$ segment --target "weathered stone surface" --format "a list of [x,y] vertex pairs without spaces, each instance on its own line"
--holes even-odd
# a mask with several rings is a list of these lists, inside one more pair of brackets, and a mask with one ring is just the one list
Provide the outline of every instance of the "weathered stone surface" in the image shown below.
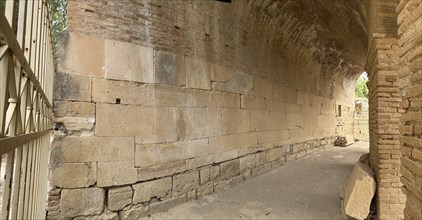
[[69,33],[67,41],[65,47],[66,52],[64,57],[58,63],[59,71],[72,73],[72,72],[92,75],[98,77],[104,76],[104,40],[100,38],[95,38],[73,33]]
[[226,83],[217,82],[213,82],[212,85],[214,86],[212,86],[214,90],[230,92],[234,93],[243,94],[249,95],[252,94],[253,83],[252,80],[252,76],[243,72],[237,71],[231,80]]
[[368,166],[359,162],[355,165],[350,178],[345,189],[344,204],[344,210],[345,214],[354,218],[359,219],[365,219],[368,215],[370,210],[370,206],[372,199],[375,195],[376,185],[373,172]]
[[208,143],[208,139],[197,139],[188,141],[176,142],[168,144],[140,145],[136,146],[135,155],[135,165],[138,167],[143,167],[156,165],[163,164],[175,161],[187,159],[205,155],[208,155],[210,152],[210,147]]
[[97,167],[95,163],[59,163],[55,164],[50,164],[50,172],[49,176],[50,186],[55,187],[67,188],[71,188],[88,187],[95,184],[97,175]]
[[250,112],[249,110],[237,109],[225,109],[223,110],[222,111],[222,130],[223,134],[237,134],[250,132],[252,130],[250,122]]
[[138,205],[131,206],[129,209],[121,211],[119,213],[120,218],[124,220],[127,219],[140,219],[145,217],[149,215],[148,214],[149,207],[142,204],[138,204]]
[[177,139],[176,124],[176,115],[175,108],[160,108],[124,105],[97,104],[96,127],[96,136],[135,136],[135,143],[155,143],[175,141]]
[[165,178],[146,182],[138,183],[133,185],[134,193],[133,199],[133,203],[136,204],[150,201],[151,198],[157,198],[157,199],[169,196],[171,194],[172,184],[172,179],[171,177],[167,177]]
[[106,40],[105,43],[105,78],[141,82],[153,83],[153,48],[146,47],[128,43],[118,41]]
[[235,159],[221,164],[220,166],[221,172],[221,177],[222,179],[226,179],[239,175],[240,171],[240,159]]
[[190,89],[191,88],[210,90],[211,88],[211,84],[209,66],[208,62],[195,58],[187,57],[186,60],[186,79],[187,85]]
[[137,180],[137,170],[135,169],[133,160],[131,161],[124,161],[102,162],[98,162],[97,181],[97,186],[101,187],[114,186],[129,184],[135,183]]
[[173,196],[176,196],[181,195],[197,188],[198,188],[199,184],[199,175],[198,171],[193,171],[185,173],[184,173],[177,175],[173,177]]
[[91,81],[92,77],[90,76],[79,74],[72,74],[57,72],[55,76],[54,87],[54,97],[56,100],[79,101],[85,101],[89,102],[91,99]]
[[107,211],[106,212],[100,215],[93,216],[89,216],[79,217],[73,218],[76,220],[118,220],[120,219],[117,212],[113,212]]
[[200,183],[201,185],[207,183],[210,179],[211,172],[209,167],[205,167],[207,168],[204,168],[199,171],[200,177]]
[[177,55],[161,51],[154,50],[154,82],[157,83],[172,85],[184,85],[186,80],[185,79],[185,73],[184,58],[179,58]]
[[211,81],[216,82],[226,82],[230,81],[233,77],[235,73],[235,69],[230,67],[228,67],[213,63],[211,63],[209,67],[210,71]]
[[107,103],[116,104],[119,100],[121,104],[130,104],[148,106],[152,106],[156,104],[153,101],[153,87],[148,84],[143,84],[136,82],[99,79],[94,78],[92,81],[92,101],[99,103]]
[[175,161],[177,162],[173,162],[165,164],[154,166],[141,168],[137,169],[138,175],[138,179],[139,181],[143,181],[161,177],[170,175],[175,173],[179,173],[187,170],[188,168],[186,164],[188,162],[184,161]]
[[240,158],[240,171],[245,171],[245,170],[254,168],[258,165],[259,159],[255,154],[254,154]]
[[166,211],[172,208],[185,202],[187,202],[187,198],[186,195],[182,195],[180,196],[171,198],[167,200],[160,202],[154,203],[150,205],[149,210],[151,214],[155,213],[162,212]]
[[210,183],[200,186],[197,191],[197,197],[199,197],[211,194],[214,192],[214,184],[215,183],[211,182]]
[[100,188],[85,188],[83,189],[63,189],[61,193],[60,205],[60,209],[61,213],[64,217],[73,217],[80,216],[102,214],[104,207],[104,190]]
[[84,162],[109,161],[126,161],[134,159],[133,153],[134,151],[134,137],[67,137],[65,138],[56,138],[53,144],[53,150],[51,154],[51,161],[56,162],[69,162],[67,163]]
[[107,207],[111,210],[114,211],[121,210],[124,208],[128,205],[132,203],[133,189],[129,186],[126,186],[122,187],[112,188],[108,190],[108,203]]
[[220,109],[214,108],[185,108],[179,110],[178,132],[178,136],[183,139],[197,139],[201,138],[217,136],[221,134],[221,113]]
[[246,134],[241,134],[222,136],[211,138],[209,139],[209,143],[211,147],[211,153],[226,152],[227,155],[229,153],[226,151],[233,150],[244,149],[249,147],[253,147],[257,145],[257,134],[255,133],[244,133]]

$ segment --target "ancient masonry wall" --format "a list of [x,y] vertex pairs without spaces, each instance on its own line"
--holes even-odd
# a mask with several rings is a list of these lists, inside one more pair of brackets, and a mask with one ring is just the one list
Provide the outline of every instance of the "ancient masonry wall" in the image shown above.
[[422,1],[410,1],[402,0],[397,8],[398,16],[399,54],[400,58],[399,85],[403,99],[403,103],[404,112],[401,118],[400,125],[400,130],[402,135],[401,142],[402,143],[401,150],[402,154],[401,163],[401,181],[404,185],[403,190],[407,197],[405,212],[405,219],[422,219]]
[[[85,32],[84,19],[89,20],[89,10],[101,10],[101,8],[83,6],[87,1],[69,1],[69,33],[63,40],[56,81],[54,106],[55,112],[56,129],[51,151],[49,180],[52,188],[49,193],[48,218],[82,218],[105,219],[114,218],[133,219],[153,213],[163,211],[189,200],[217,191],[332,144],[334,138],[338,135],[353,135],[353,102],[341,99],[336,100],[321,91],[332,91],[322,85],[330,85],[331,78],[315,78],[311,80],[300,74],[303,69],[311,69],[318,66],[317,61],[305,56],[306,64],[299,67],[280,68],[276,70],[262,67],[282,61],[288,63],[281,55],[272,53],[270,45],[265,45],[265,39],[253,41],[247,38],[227,46],[223,42],[233,40],[233,36],[218,34],[199,28],[213,26],[215,30],[242,29],[248,24],[226,24],[200,10],[189,11],[189,20],[182,16],[175,24],[162,24],[160,29],[154,30],[156,36],[162,35],[162,39],[139,39],[125,28],[128,21],[137,21],[137,17],[108,17],[96,26],[89,27],[96,33]],[[180,51],[173,45],[166,47],[164,43],[178,37],[175,33],[169,34],[168,25],[171,30],[183,31],[185,35],[192,37],[190,47]],[[120,29],[122,36],[131,36],[130,39],[109,39],[108,33],[115,34],[115,29]],[[219,39],[214,45],[200,42],[210,37]],[[313,85],[317,81],[321,88],[307,91],[306,85]],[[114,1],[99,1],[101,5],[118,4]],[[147,5],[155,10],[164,4]],[[273,77],[281,74],[283,81],[276,81]],[[195,28],[191,22],[204,21]],[[232,48],[221,51],[216,45]],[[143,24],[136,24],[133,29],[140,28]],[[131,5],[140,9],[145,5]],[[266,57],[265,62],[259,57]],[[149,15],[148,19],[156,19]],[[299,86],[294,82],[302,82]]]

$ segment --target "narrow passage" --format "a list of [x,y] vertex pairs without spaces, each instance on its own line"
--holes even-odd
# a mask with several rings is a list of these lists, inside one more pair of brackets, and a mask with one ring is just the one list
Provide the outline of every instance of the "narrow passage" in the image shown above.
[[152,219],[342,219],[341,215],[339,193],[346,183],[355,163],[362,154],[369,152],[369,142],[358,142],[347,147],[330,147],[295,161],[290,161],[283,166],[258,176],[219,192],[178,206],[166,212],[151,216]]

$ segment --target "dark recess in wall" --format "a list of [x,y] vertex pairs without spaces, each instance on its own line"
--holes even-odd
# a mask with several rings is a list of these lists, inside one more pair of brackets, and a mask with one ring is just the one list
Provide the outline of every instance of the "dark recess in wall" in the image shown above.
[[215,0],[218,1],[227,3],[231,3],[231,0]]

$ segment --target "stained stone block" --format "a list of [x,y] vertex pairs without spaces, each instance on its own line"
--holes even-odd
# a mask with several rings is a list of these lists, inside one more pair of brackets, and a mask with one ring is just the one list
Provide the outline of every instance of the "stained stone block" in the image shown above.
[[64,217],[68,217],[70,218],[78,216],[87,215],[91,215],[102,214],[104,207],[104,190],[100,188],[85,188],[81,189],[63,189],[61,193],[60,205],[60,209],[61,213]]
[[157,83],[172,85],[177,85],[177,77],[178,71],[177,60],[177,56],[174,54],[169,53],[155,50],[154,53],[154,82]]
[[97,186],[101,187],[114,186],[129,184],[135,183],[137,180],[137,171],[134,166],[134,160],[130,161],[126,161],[106,162],[98,162],[97,182]]
[[252,90],[253,86],[252,76],[243,72],[237,71],[239,72],[236,72],[232,79],[226,83],[216,82],[213,83],[213,88],[214,90],[223,91],[241,94],[250,95],[252,94]]
[[138,82],[153,83],[153,48],[146,47],[134,44],[127,43],[118,41],[106,40],[105,43],[105,78],[110,79],[133,81]]
[[49,172],[50,172],[49,176],[50,186],[54,187],[69,188],[87,187],[93,185],[96,181],[96,177],[97,167],[95,163],[60,163],[56,164],[51,164]]
[[54,98],[57,100],[80,101],[85,101],[89,102],[91,99],[91,76],[84,75],[80,74],[72,74],[57,72],[55,76],[54,89]]
[[194,58],[188,57],[186,59],[186,77],[187,87],[192,88],[210,90],[211,88],[211,82],[210,78],[209,65],[206,61]]
[[172,181],[171,177],[166,177],[168,178],[159,179],[151,181],[139,183],[133,185],[134,192],[133,203],[136,204],[144,202],[148,202],[151,198],[161,198],[166,197],[166,196],[171,194],[172,185]]
[[122,187],[112,188],[108,190],[108,208],[113,211],[121,210],[122,209],[128,205],[132,203],[132,198],[133,192],[131,187],[129,186],[126,186]]
[[221,134],[221,113],[220,109],[214,108],[187,108],[179,110],[179,114],[178,129],[179,137],[186,140],[217,136]]
[[199,174],[196,170],[191,172],[185,173],[177,175],[173,177],[173,196],[178,196],[198,188],[199,184]]
[[226,179],[239,175],[240,171],[240,159],[236,159],[226,162],[225,162],[220,165],[221,173],[221,179]]

